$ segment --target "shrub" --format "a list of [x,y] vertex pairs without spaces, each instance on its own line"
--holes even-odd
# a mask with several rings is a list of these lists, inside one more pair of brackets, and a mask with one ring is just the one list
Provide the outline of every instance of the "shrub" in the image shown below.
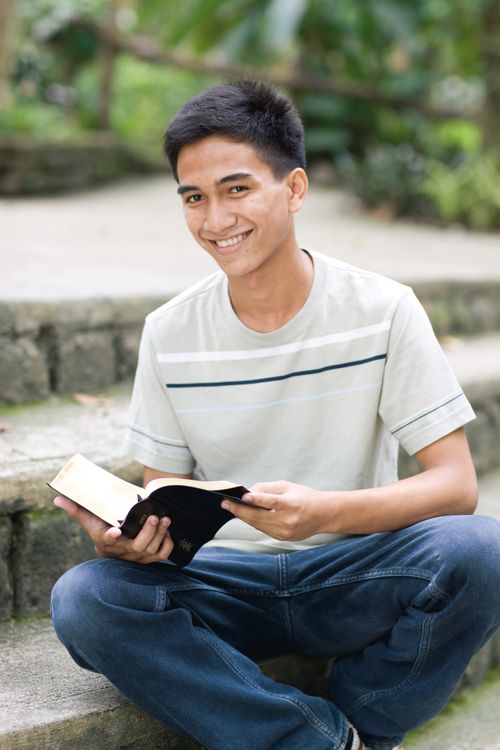
[[429,216],[429,206],[422,192],[421,187],[427,175],[427,161],[407,143],[395,146],[376,146],[367,150],[363,159],[355,159],[349,156],[340,158],[337,163],[340,179],[359,196],[365,205],[370,208],[389,203],[397,216],[408,215],[423,217]]
[[455,155],[453,162],[448,164],[418,153],[410,145],[403,146],[381,146],[367,150],[364,159],[356,160],[351,157],[340,159],[337,164],[340,178],[348,188],[353,190],[368,208],[372,208],[389,203],[397,216],[405,215],[441,223],[459,223],[466,227],[478,230],[500,229],[500,154],[493,151],[471,154],[460,159]]
[[485,153],[474,159],[470,159],[454,169],[437,162],[432,163],[428,171],[428,175],[422,186],[423,193],[432,204],[439,219],[447,223],[457,222],[474,229],[481,230],[500,228],[500,156],[495,153]]

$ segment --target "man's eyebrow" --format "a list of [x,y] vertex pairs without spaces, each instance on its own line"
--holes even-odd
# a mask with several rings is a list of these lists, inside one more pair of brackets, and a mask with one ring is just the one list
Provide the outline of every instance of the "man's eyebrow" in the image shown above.
[[177,189],[177,195],[181,195],[187,192],[198,191],[198,193],[201,189],[197,186],[193,185],[180,185]]
[[215,182],[217,185],[221,185],[225,184],[229,182],[237,181],[242,179],[246,179],[254,176],[250,173],[246,172],[239,172],[225,176]]
[[[249,178],[254,176],[250,173],[246,172],[238,172],[223,177],[216,181],[216,185],[220,186],[227,183]],[[177,189],[177,194],[181,195],[187,192],[201,192],[201,188],[195,185],[189,185],[180,185]]]

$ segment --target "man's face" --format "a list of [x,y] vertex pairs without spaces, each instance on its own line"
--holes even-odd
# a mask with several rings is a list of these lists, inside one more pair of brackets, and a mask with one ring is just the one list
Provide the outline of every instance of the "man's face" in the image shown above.
[[297,248],[293,225],[293,213],[299,209],[302,202],[294,192],[291,176],[300,170],[294,170],[282,179],[276,179],[271,169],[250,144],[237,142],[221,136],[210,136],[181,149],[178,160],[179,192],[182,198],[185,218],[193,237],[215,260],[229,278],[243,277],[287,257],[287,252],[293,252]]

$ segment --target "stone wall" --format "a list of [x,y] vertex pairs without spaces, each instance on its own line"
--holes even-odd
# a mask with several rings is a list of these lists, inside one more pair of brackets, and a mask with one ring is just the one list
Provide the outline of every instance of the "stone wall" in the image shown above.
[[[0,403],[15,403],[44,399],[52,393],[64,393],[96,391],[131,376],[135,368],[139,340],[145,315],[167,300],[159,297],[124,299],[97,299],[54,302],[18,302],[0,303]],[[414,289],[426,308],[438,335],[462,335],[500,328],[500,283],[470,283],[432,282],[415,285]]]
[[107,134],[96,135],[81,142],[59,143],[41,142],[28,138],[3,136],[0,140],[0,195],[13,195],[58,192],[83,188],[133,174],[164,170],[159,160],[158,164],[151,164],[128,149]]
[[138,347],[144,319],[148,312],[164,302],[164,298],[136,298],[115,300],[80,300],[76,302],[34,303],[0,303],[0,403],[17,403],[45,399],[52,393],[90,392],[98,390],[132,376],[135,370]]

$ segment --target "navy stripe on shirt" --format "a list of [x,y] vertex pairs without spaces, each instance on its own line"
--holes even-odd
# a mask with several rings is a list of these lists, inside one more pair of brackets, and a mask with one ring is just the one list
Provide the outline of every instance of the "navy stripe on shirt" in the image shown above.
[[285,380],[290,378],[315,374],[333,370],[356,366],[365,364],[380,360],[386,360],[387,353],[377,355],[364,359],[331,365],[309,370],[304,370],[263,378],[232,381],[222,381],[183,383],[166,383],[167,388],[193,388],[214,387],[237,386]]

